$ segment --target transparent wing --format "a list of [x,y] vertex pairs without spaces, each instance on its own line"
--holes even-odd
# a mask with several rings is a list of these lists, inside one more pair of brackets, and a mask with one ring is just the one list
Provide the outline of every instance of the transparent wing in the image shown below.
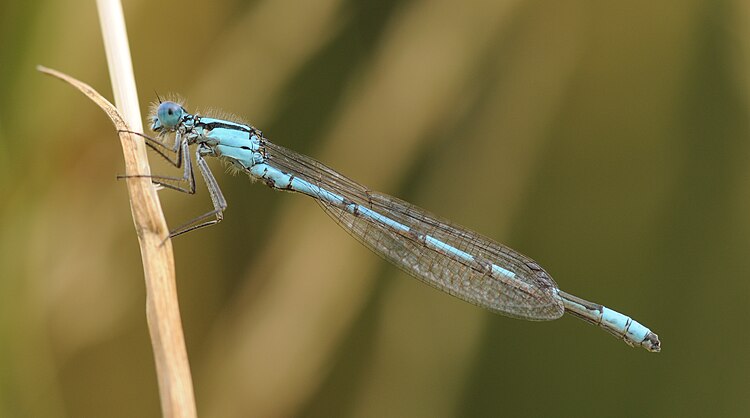
[[[530,320],[549,320],[559,318],[565,311],[555,282],[535,261],[490,239],[431,214],[423,209],[393,197],[369,190],[313,159],[264,140],[267,163],[389,218],[408,227],[413,234],[400,233],[384,224],[360,214],[350,212],[342,205],[335,205],[323,199],[316,199],[322,208],[344,229],[373,251],[413,276],[430,285],[468,302],[508,316]],[[471,255],[476,262],[468,262],[458,257],[453,257],[426,245],[420,237],[429,236]],[[490,267],[491,263],[515,273],[513,281]]]

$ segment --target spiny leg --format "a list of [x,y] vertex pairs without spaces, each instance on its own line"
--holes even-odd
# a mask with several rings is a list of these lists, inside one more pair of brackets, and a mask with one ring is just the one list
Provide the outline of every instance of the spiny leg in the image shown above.
[[[196,149],[195,160],[206,185],[214,208],[213,210],[195,218],[170,232],[170,237],[174,237],[197,229],[213,225],[219,223],[223,218],[223,212],[227,207],[227,203],[220,189],[218,184],[202,154],[202,149],[200,146]],[[206,220],[213,217],[214,219]],[[189,161],[188,157],[185,161]]]
[[[185,139],[180,142],[176,142],[177,149],[175,161],[169,158],[148,141],[145,144],[157,152],[175,166],[179,168],[184,164],[182,177],[175,177],[155,175],[130,175],[118,176],[118,179],[129,178],[150,178],[154,183],[167,188],[181,192],[191,194],[195,194],[195,180],[192,165],[189,157],[182,157],[189,155],[189,144]],[[158,144],[161,144],[158,141],[151,139]],[[179,135],[176,135],[177,140],[179,140]],[[187,187],[181,186],[187,183]]]
[[[130,133],[141,137],[145,140],[145,144],[154,151],[171,164],[178,168],[181,166],[181,161],[182,155],[180,152],[181,147],[180,147],[182,139],[179,132],[175,133],[175,138],[174,143],[170,146],[160,140],[136,131],[122,130],[118,130],[118,132]],[[168,152],[176,153],[176,160],[174,160],[169,156]]]
[[[183,174],[182,178],[153,175],[134,175],[118,176],[118,179],[136,177],[149,178],[156,184],[178,191],[191,194],[195,194],[195,181],[194,172],[189,154],[189,145],[187,140],[182,140],[178,132],[175,136],[175,142],[172,148],[158,140],[137,132],[129,131],[123,131],[141,136],[146,140],[145,144],[160,155],[177,168],[181,167],[184,161]],[[223,212],[227,207],[227,203],[213,175],[203,157],[201,146],[196,149],[196,162],[209,192],[214,210],[195,218],[170,232],[170,238],[204,227],[213,225],[223,220]],[[175,160],[169,157],[164,151],[177,153]],[[188,184],[187,188],[169,183],[169,181]],[[206,153],[210,153],[209,149],[204,151]],[[211,217],[215,219],[205,221]]]

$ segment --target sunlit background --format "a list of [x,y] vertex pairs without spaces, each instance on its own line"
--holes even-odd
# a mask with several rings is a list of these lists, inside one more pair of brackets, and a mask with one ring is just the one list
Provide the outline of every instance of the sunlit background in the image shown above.
[[[555,322],[533,323],[494,315],[423,285],[369,252],[331,221],[310,198],[272,191],[211,161],[229,203],[224,223],[174,240],[179,294],[199,413],[206,417],[749,416],[750,342],[746,325],[750,300],[750,2],[742,0],[627,1],[367,0],[125,1],[125,11],[143,112],[158,93],[181,93],[190,110],[220,109],[242,116],[279,144],[313,156],[369,187],[395,195],[492,237],[538,260],[566,291],[625,312],[658,332],[664,346],[660,355],[629,347],[598,329],[567,316]],[[4,1],[0,10],[0,417],[143,417],[160,415],[156,377],[146,323],[143,272],[124,183],[115,179],[124,169],[118,140],[106,115],[72,88],[33,70],[40,63],[82,79],[112,97],[94,1]],[[163,190],[160,195],[172,228],[211,208],[203,187],[194,197]],[[174,173],[154,155],[155,172]]]

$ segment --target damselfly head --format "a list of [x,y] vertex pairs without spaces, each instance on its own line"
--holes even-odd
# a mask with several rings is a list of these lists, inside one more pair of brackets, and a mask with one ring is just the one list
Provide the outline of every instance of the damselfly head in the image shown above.
[[183,117],[186,113],[183,107],[178,103],[171,101],[160,102],[152,119],[152,125],[151,129],[156,132],[167,131],[174,131],[181,122]]

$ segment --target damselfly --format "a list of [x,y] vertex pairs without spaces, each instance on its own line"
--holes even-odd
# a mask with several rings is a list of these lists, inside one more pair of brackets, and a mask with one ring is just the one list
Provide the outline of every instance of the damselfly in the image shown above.
[[[562,291],[544,269],[533,260],[488,238],[436,216],[420,208],[388,195],[372,191],[315,160],[268,141],[259,130],[248,124],[190,114],[178,103],[167,101],[160,103],[151,117],[153,131],[157,133],[157,138],[145,137],[149,146],[177,167],[183,167],[183,177],[148,176],[157,184],[191,194],[195,192],[195,178],[188,147],[195,144],[195,162],[207,186],[214,209],[172,232],[171,237],[220,222],[227,203],[204,157],[217,157],[272,188],[300,193],[311,197],[345,230],[376,253],[421,281],[468,302],[506,316],[529,320],[552,320],[561,317],[565,312],[598,326],[633,346],[640,346],[652,352],[660,352],[660,342],[657,335],[631,318],[601,305],[589,302]],[[173,133],[173,141],[164,140]]]

